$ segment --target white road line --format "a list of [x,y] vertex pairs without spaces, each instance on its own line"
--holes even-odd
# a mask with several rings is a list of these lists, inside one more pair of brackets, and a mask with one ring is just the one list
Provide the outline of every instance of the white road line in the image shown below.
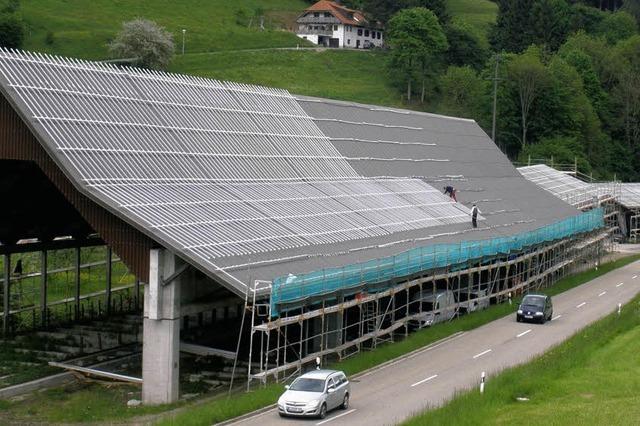
[[586,302],[584,302],[580,303],[580,304],[576,306],[576,308],[580,308],[586,305]]
[[519,338],[527,334],[533,330],[529,329],[517,335],[516,337]]
[[412,384],[411,387],[414,387],[431,380],[436,378],[439,376],[436,374],[429,377],[418,382]]
[[560,315],[558,315],[552,318],[552,322],[554,320],[556,320],[562,317],[561,313]]
[[436,343],[432,344],[424,348],[419,349],[412,352],[407,356],[403,356],[398,359],[386,363],[372,368],[368,371],[362,374],[354,376],[354,378],[361,379],[368,376],[378,372],[383,369],[400,363],[413,358],[426,352],[434,349],[452,341],[461,337],[467,333],[465,332],[457,332],[450,336],[442,339]]
[[632,276],[632,279],[636,279],[638,276],[639,275],[636,275]]
[[608,292],[604,291],[602,292],[597,296],[600,297],[606,294]]
[[488,349],[480,353],[473,356],[473,359],[476,359],[492,351],[492,349]]
[[620,282],[620,283],[616,285],[616,287],[620,287],[620,286],[624,285],[624,282]]
[[322,425],[329,422],[357,411],[356,409],[351,409],[351,410],[328,419],[324,420],[320,422],[316,423],[316,426]]

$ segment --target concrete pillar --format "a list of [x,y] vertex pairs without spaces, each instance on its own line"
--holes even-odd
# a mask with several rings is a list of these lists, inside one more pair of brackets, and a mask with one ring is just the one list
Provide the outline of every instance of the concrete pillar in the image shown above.
[[180,276],[163,287],[163,280],[171,276],[176,270],[176,264],[178,260],[173,254],[163,249],[152,249],[150,255],[150,269],[149,284],[144,285],[143,364],[143,377],[142,396],[144,404],[163,404],[177,401],[179,394],[179,354],[180,332]]

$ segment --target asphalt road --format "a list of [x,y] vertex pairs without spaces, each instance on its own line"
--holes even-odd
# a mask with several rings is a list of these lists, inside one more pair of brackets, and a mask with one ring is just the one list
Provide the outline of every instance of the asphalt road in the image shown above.
[[386,425],[397,424],[425,408],[437,406],[452,397],[457,390],[478,386],[483,370],[487,373],[486,386],[491,387],[491,376],[508,367],[523,363],[568,338],[578,330],[616,310],[619,303],[625,304],[640,291],[640,262],[636,262],[554,297],[554,319],[544,325],[515,322],[515,305],[513,315],[497,320],[474,330],[456,335],[382,368],[365,374],[352,381],[351,405],[348,411],[337,410],[330,413],[324,420],[312,419],[307,420],[280,418],[275,408],[235,424],[264,426],[273,425]]

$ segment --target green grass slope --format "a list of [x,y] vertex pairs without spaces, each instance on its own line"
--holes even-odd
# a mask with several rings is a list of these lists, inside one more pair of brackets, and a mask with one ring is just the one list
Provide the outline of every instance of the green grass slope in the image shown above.
[[300,50],[272,50],[272,51],[226,52],[188,55],[176,57],[170,67],[170,71],[190,74],[219,79],[270,86],[287,89],[292,93],[377,104],[400,105],[400,95],[396,89],[391,86],[386,75],[384,52],[329,50],[316,51]]
[[[139,17],[154,20],[174,34],[177,50],[182,47],[182,28],[186,29],[186,51],[191,52],[202,52],[220,50],[293,46],[301,41],[293,33],[281,30],[292,26],[296,16],[308,5],[302,0],[127,0],[33,0],[22,2],[22,12],[28,27],[24,49],[90,59],[104,59],[108,57],[107,43],[114,37],[123,22]],[[258,29],[258,20],[251,17],[264,14],[266,31]],[[53,43],[47,43],[47,35],[50,31],[53,35]]]
[[[24,49],[79,58],[101,60],[110,58],[107,45],[121,27],[122,22],[139,17],[154,20],[174,34],[177,54],[170,66],[169,71],[227,80],[284,88],[293,93],[393,106],[401,106],[400,92],[389,83],[384,54],[358,51],[252,50],[292,47],[306,43],[285,29],[294,27],[295,18],[309,3],[303,0],[90,0],[39,0],[35,1],[22,1],[22,12],[28,27]],[[481,35],[486,34],[488,23],[495,20],[496,5],[488,0],[447,0],[451,15],[468,23]],[[186,55],[180,55],[183,27],[186,31]],[[265,30],[260,30],[256,16],[265,15]]]
[[[476,389],[463,393],[443,407],[420,415],[409,421],[406,425],[527,425],[542,424],[565,425],[625,425],[638,424],[640,417],[640,364],[637,357],[640,352],[640,295],[623,307],[621,316],[614,313],[581,331],[570,339],[528,364],[508,370],[489,380],[483,396]],[[528,402],[517,401],[518,397],[529,398]]]
[[454,20],[459,19],[464,21],[472,26],[480,33],[486,35],[489,29],[491,23],[495,23],[497,15],[498,7],[496,3],[488,0],[447,0],[446,4],[448,12]]

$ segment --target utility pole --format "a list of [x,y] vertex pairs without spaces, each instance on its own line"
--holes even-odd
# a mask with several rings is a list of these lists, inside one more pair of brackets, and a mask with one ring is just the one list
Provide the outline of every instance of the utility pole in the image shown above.
[[186,29],[182,29],[182,55],[186,54],[185,53],[185,39]]
[[496,142],[496,124],[497,102],[497,96],[498,74],[499,64],[500,58],[500,54],[496,54],[496,58],[494,74],[493,83],[494,81],[493,94],[493,107],[492,130],[492,139],[495,144]]

